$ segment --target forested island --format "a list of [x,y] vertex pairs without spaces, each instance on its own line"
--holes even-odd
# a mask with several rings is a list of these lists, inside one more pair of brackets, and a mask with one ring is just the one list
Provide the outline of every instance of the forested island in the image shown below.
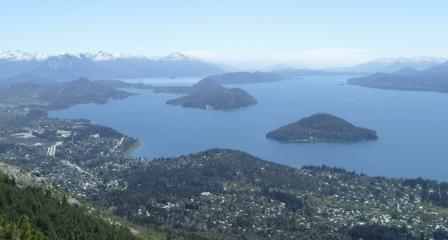
[[266,134],[266,137],[272,139],[285,142],[296,142],[300,143],[313,142],[354,142],[370,140],[374,140],[378,138],[377,133],[373,130],[355,126],[343,119],[326,113],[318,113],[311,116],[281,127]]
[[361,86],[365,87],[385,89],[400,90],[426,91],[443,92],[448,92],[448,63],[444,63],[422,71],[411,68],[407,68],[391,73],[377,73],[368,76],[350,79],[348,80],[348,84]]
[[250,106],[256,104],[257,100],[245,91],[239,88],[227,88],[211,79],[203,79],[186,90],[189,95],[180,97],[179,98],[167,101],[167,104],[174,105],[179,105],[185,107],[197,108],[209,110],[226,110]]

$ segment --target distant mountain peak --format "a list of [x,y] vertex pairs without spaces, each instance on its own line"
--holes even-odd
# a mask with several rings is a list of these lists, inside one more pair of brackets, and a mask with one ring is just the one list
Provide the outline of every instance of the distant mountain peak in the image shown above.
[[84,54],[89,58],[94,61],[109,61],[119,59],[127,59],[134,58],[136,59],[145,58],[145,57],[137,55],[128,54],[110,53],[102,51],[99,51],[99,52],[91,54],[89,53]]
[[67,69],[65,70],[71,69],[76,66],[76,63],[84,59],[90,60],[88,58],[81,54],[77,55],[65,53],[64,54],[53,56],[48,57],[44,63],[44,66],[49,68],[50,69],[54,70]]
[[110,53],[108,53],[101,51],[98,52],[94,54],[92,54],[91,58],[96,61],[115,60],[114,59],[118,58],[116,57],[118,56]]
[[187,61],[191,60],[191,57],[188,56],[179,52],[175,52],[173,53],[172,53],[168,55],[163,58],[164,60],[177,61]]
[[191,87],[194,92],[201,92],[206,91],[210,92],[215,91],[222,91],[226,89],[226,88],[219,83],[210,78],[206,78],[202,80],[195,84]]
[[19,50],[6,50],[8,51],[4,51],[0,52],[0,59],[12,61],[24,61],[41,60],[45,60],[48,56],[42,53],[30,53]]

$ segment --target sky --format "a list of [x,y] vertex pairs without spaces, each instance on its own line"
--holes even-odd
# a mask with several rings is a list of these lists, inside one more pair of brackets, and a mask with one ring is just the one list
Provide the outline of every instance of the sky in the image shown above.
[[227,0],[223,1],[201,0],[65,0],[0,0],[0,50],[21,50],[31,52],[42,52],[48,54],[90,52],[104,51],[114,53],[123,53],[150,56],[159,56],[174,52],[180,52],[211,61],[236,66],[277,66],[287,65],[325,67],[348,65],[366,61],[376,58],[423,56],[448,57],[448,30],[448,1],[438,0],[373,0],[369,1],[353,0],[308,0]]

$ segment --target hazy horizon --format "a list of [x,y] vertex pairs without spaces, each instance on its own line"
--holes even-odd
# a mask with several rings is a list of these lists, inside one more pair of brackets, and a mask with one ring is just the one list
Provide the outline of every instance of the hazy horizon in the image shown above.
[[1,9],[9,9],[3,13],[5,21],[0,22],[0,26],[5,36],[0,39],[0,51],[19,49],[28,52],[42,52],[47,54],[91,52],[99,51],[149,56],[161,56],[174,52],[179,52],[208,61],[233,67],[252,68],[266,68],[278,66],[316,68],[349,66],[379,58],[412,57],[420,56],[437,57],[447,57],[448,51],[443,45],[448,41],[448,35],[442,31],[444,24],[440,19],[444,16],[448,3],[437,1],[424,2],[394,1],[359,2],[351,0],[334,2],[266,1],[248,1],[242,2],[230,1],[215,3],[203,1],[175,1],[154,2],[134,1],[130,4],[118,1],[70,2],[60,2],[52,0],[41,2],[14,1],[0,3]]
[[[326,69],[352,67],[357,65],[370,63],[375,61],[382,62],[406,60],[413,61],[434,61],[441,62],[448,61],[448,58],[444,57],[422,56],[407,56],[385,57],[372,57],[357,61],[338,63],[340,59],[336,57],[331,59],[337,64],[334,64],[330,61],[326,63],[319,62],[309,56],[304,58],[302,61],[295,61],[287,58],[282,58],[278,56],[247,55],[242,58],[233,57],[232,53],[213,53],[190,51],[180,52],[182,51],[173,51],[165,55],[149,55],[147,54],[107,52],[102,50],[91,52],[62,52],[50,54],[43,52],[27,52],[20,49],[9,50],[0,50],[0,59],[2,53],[23,53],[30,54],[38,59],[42,60],[52,56],[59,56],[67,54],[75,56],[102,54],[109,54],[115,57],[122,57],[126,58],[131,57],[139,57],[156,59],[160,59],[175,54],[181,54],[187,57],[198,60],[215,64],[225,69],[232,70],[246,70],[267,71],[279,69],[295,68],[298,69]],[[330,55],[331,50],[327,50]],[[268,57],[274,57],[274,60],[270,58]],[[306,52],[302,53],[306,55]]]

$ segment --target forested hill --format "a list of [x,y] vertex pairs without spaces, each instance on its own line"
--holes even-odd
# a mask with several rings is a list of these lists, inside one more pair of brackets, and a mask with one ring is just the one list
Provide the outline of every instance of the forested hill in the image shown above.
[[258,102],[255,98],[241,88],[227,88],[211,79],[206,78],[190,87],[188,91],[188,95],[167,101],[167,104],[178,105],[185,107],[197,108],[211,110],[227,110],[255,105]]
[[361,86],[365,87],[386,89],[399,90],[424,91],[448,92],[448,62],[438,65],[422,71],[411,68],[405,68],[392,73],[377,73],[367,76],[350,79],[348,80],[348,84]]
[[138,239],[126,228],[112,225],[104,220],[89,214],[85,208],[70,204],[65,197],[58,198],[49,190],[43,190],[38,188],[26,187],[19,187],[14,179],[0,173],[0,239],[52,239],[56,240],[65,239]]
[[343,170],[325,167],[308,167],[297,169],[262,160],[240,151],[214,149],[205,152],[174,158],[154,160],[142,165],[136,165],[120,177],[127,182],[127,188],[103,193],[96,200],[105,207],[116,209],[115,213],[132,221],[146,226],[167,227],[194,232],[213,239],[384,239],[418,239],[422,236],[437,239],[445,239],[434,236],[448,236],[448,215],[444,207],[448,207],[444,202],[448,200],[448,189],[446,185],[422,180],[406,180],[368,177]]
[[97,83],[84,78],[81,78],[73,81],[45,84],[24,83],[16,84],[6,88],[0,88],[0,104],[25,105],[52,109],[57,108],[64,108],[79,104],[96,103],[101,104],[106,102],[110,99],[122,99],[131,96],[132,94],[121,90],[117,90],[113,88],[103,85]]

